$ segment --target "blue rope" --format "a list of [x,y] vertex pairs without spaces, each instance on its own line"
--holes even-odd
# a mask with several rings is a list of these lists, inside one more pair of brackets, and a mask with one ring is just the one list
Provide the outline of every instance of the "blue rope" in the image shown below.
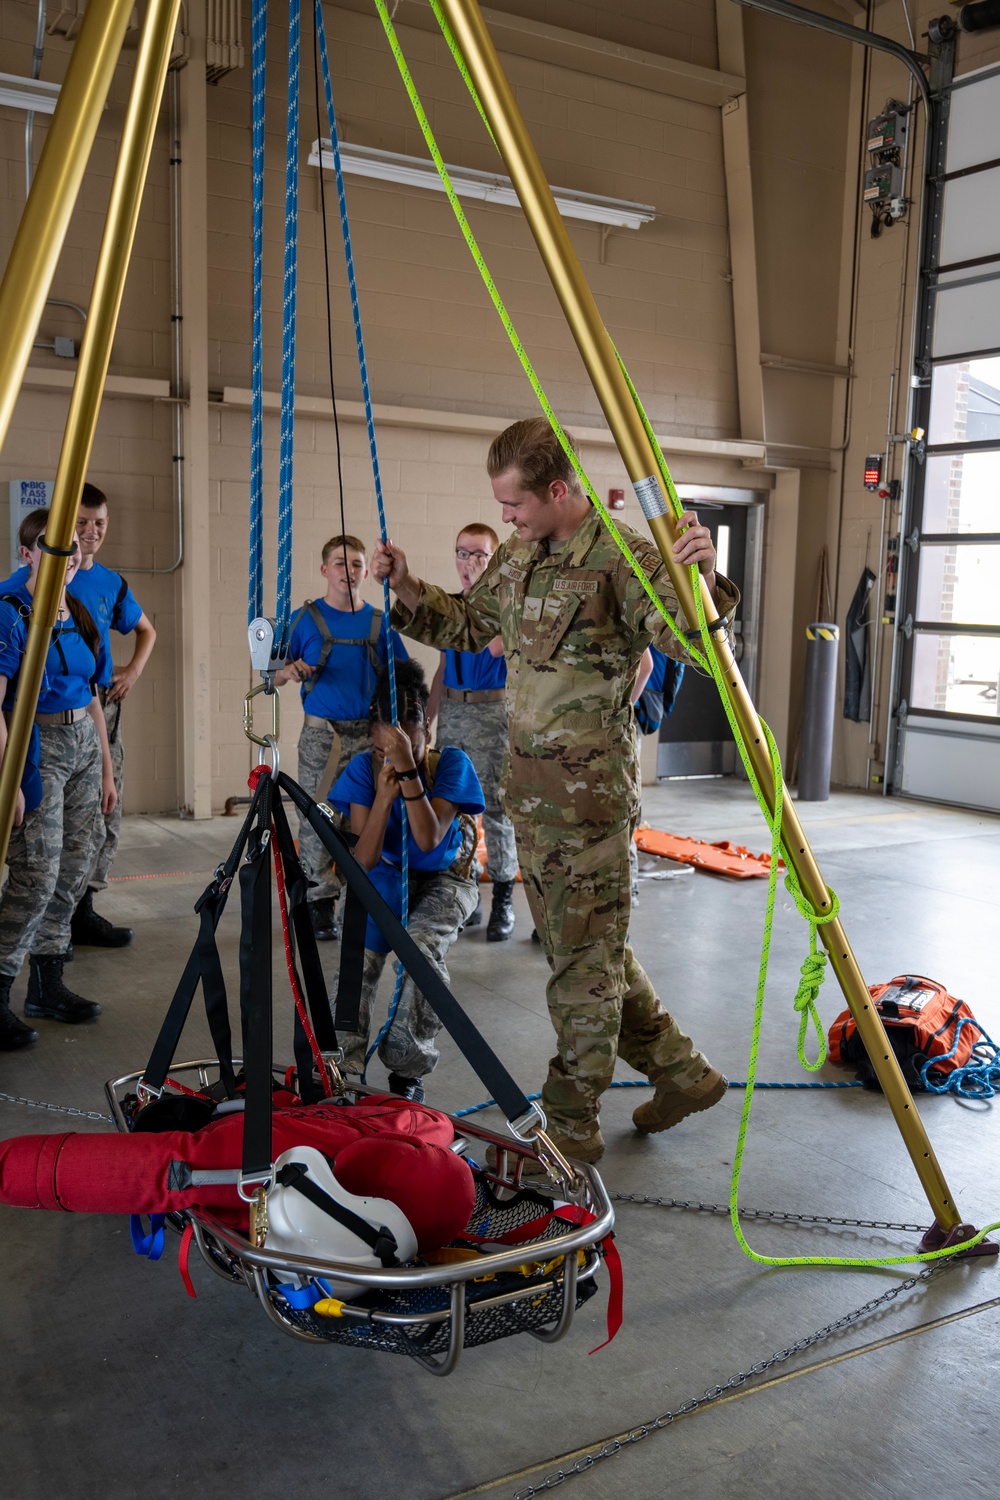
[[[972,1017],[963,1017],[958,1022],[952,1048],[948,1053],[926,1059],[921,1069],[921,1080],[926,1090],[939,1094],[951,1092],[961,1098],[986,1100],[993,1098],[1000,1089],[1000,1050],[978,1022]],[[956,1055],[962,1030],[969,1025],[975,1027],[981,1039],[974,1045],[972,1055],[975,1060],[946,1074],[943,1083],[932,1081],[931,1073]]]
[[[754,1089],[769,1090],[803,1090],[860,1088],[864,1085],[858,1080],[829,1080],[825,1081],[755,1082]],[[480,1112],[495,1106],[496,1102],[491,1099],[470,1107],[451,1112],[454,1118],[459,1118]],[[611,1083],[610,1088],[646,1088],[656,1086],[647,1079],[640,1080],[616,1080]],[[728,1087],[732,1089],[744,1090],[746,1086],[745,1082],[729,1081]],[[528,1102],[541,1099],[541,1092],[527,1095]]]
[[264,164],[267,0],[254,0],[252,19],[252,176],[253,254],[252,375],[249,545],[248,624],[263,614],[263,340],[262,325]]
[[289,62],[287,108],[282,355],[281,422],[279,461],[278,559],[275,637],[275,654],[283,659],[287,653],[290,633],[292,548],[294,419],[296,344],[296,284],[297,268],[300,47],[300,0],[289,0]]
[[[381,540],[389,541],[366,357],[346,196],[321,0],[315,0],[315,35],[320,57],[329,132],[335,172],[339,210],[371,461]],[[389,620],[391,605],[389,584],[386,579],[383,584],[384,601],[381,638],[389,674],[390,702],[393,724],[398,722],[395,670]],[[364,1079],[368,1063],[395,1021],[405,975],[402,963],[397,960],[396,985],[386,1021],[366,1053]],[[409,912],[408,889],[408,830],[405,815],[402,821],[402,926],[407,927]]]

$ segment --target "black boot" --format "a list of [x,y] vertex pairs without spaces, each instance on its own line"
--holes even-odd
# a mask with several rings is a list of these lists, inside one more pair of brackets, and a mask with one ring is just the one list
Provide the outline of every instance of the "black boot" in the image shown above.
[[125,947],[133,941],[135,932],[130,928],[116,926],[93,910],[93,892],[88,888],[75,910],[71,923],[71,933],[73,944],[111,948]]
[[64,984],[62,976],[65,959],[63,955],[29,955],[30,974],[28,991],[24,1009],[25,1015],[34,1018],[41,1017],[72,1024],[93,1020],[101,1014],[101,1006],[74,993]]
[[421,1078],[409,1078],[390,1072],[388,1076],[389,1089],[394,1094],[415,1103],[423,1103],[425,1096],[424,1086]]
[[461,930],[481,925],[483,917],[483,908],[481,895],[477,890],[477,905],[475,910],[472,914],[464,923]]
[[487,927],[487,941],[492,942],[504,941],[511,936],[515,923],[515,916],[512,904],[513,881],[496,881],[493,886],[493,894],[491,912]]
[[308,908],[316,941],[333,941],[339,938],[340,930],[335,917],[336,901],[328,897],[308,902]]
[[0,975],[0,1051],[10,1051],[19,1050],[38,1041],[38,1033],[23,1023],[10,1008],[10,993],[14,976]]

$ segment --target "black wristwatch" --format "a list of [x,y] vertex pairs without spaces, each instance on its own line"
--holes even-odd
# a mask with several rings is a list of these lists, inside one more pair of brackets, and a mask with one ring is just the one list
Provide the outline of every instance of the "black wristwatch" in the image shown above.
[[410,780],[418,778],[420,774],[419,769],[416,767],[410,770],[401,772],[396,771],[397,781]]

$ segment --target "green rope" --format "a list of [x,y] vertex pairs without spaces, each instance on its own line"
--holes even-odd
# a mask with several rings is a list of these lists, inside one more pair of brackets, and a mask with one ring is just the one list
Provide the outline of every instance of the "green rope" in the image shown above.
[[[795,872],[789,867],[785,880],[785,887],[791,896],[801,916],[808,922],[810,930],[810,952],[800,968],[801,978],[793,1003],[795,1011],[799,1013],[798,1054],[801,1066],[808,1071],[817,1072],[826,1061],[827,1047],[825,1032],[816,1007],[816,1002],[825,974],[827,955],[817,949],[817,928],[837,918],[840,908],[839,897],[827,886],[832,909],[826,914],[818,914],[802,890]],[[806,1034],[811,1020],[818,1042],[817,1061],[810,1063],[805,1054]]]
[[[784,790],[779,752],[769,727],[760,721],[770,759],[774,797],[769,807],[728,695],[724,672],[717,659],[704,608],[698,566],[692,563],[690,573],[704,655],[694,647],[672,617],[598,496],[547,397],[490,272],[458,198],[412,78],[384,0],[374,1],[414,113],[470,253],[540,406],[595,510],[655,607],[693,662],[713,675],[747,777],[771,831],[772,845],[764,928],[756,992],[749,1067],[731,1183],[730,1210],[735,1236],[742,1251],[756,1263],[775,1266],[867,1267],[901,1265],[943,1259],[980,1243],[1000,1222],[989,1225],[964,1244],[927,1253],[875,1258],[808,1257],[769,1257],[754,1251],[745,1239],[739,1219],[738,1200],[741,1169],[753,1095],[781,855],[781,818]],[[799,1055],[804,1067],[813,1072],[822,1065],[823,1055],[811,1066],[804,1058],[804,1043],[808,1022],[811,1018],[823,1051],[825,1040],[815,1003],[827,958],[816,949],[816,929],[834,918],[840,905],[832,890],[830,914],[816,914],[793,877],[789,860],[787,885],[799,911],[810,924],[810,954],[802,967],[803,979],[795,998],[795,1010],[800,1013]],[[664,491],[677,518],[684,511],[659,444],[638,395],[618,352],[614,351],[656,458]],[[453,35],[436,0],[430,2],[448,46],[479,113],[493,136],[479,97]]]

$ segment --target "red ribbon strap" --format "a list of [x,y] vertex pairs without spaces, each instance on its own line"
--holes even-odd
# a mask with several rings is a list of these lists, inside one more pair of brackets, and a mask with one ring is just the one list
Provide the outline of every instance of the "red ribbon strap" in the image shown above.
[[[600,1244],[604,1253],[609,1275],[609,1297],[607,1311],[607,1338],[588,1353],[592,1354],[607,1346],[617,1334],[623,1323],[623,1273],[621,1259],[613,1234],[609,1233]],[[583,1226],[595,1221],[596,1216],[581,1207],[563,1204],[557,1211],[554,1217]]]
[[183,1232],[180,1243],[178,1259],[178,1268],[188,1295],[193,1298],[198,1297],[189,1271],[189,1263],[190,1249],[194,1232],[192,1223],[188,1223]]

